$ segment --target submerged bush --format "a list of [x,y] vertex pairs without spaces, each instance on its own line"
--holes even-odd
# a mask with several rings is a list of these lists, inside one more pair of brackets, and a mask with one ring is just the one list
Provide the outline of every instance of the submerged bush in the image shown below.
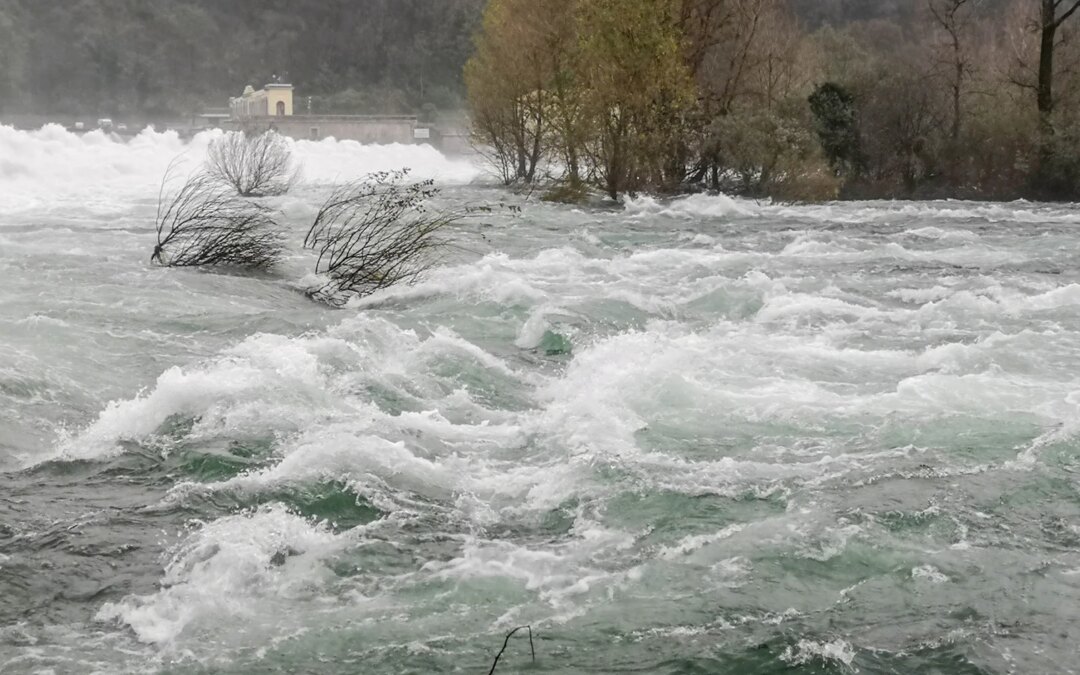
[[316,273],[322,281],[308,292],[310,296],[336,306],[342,305],[351,297],[363,296],[398,283],[413,281],[436,261],[436,252],[445,244],[438,234],[444,227],[460,219],[461,215],[428,211],[427,202],[438,193],[431,180],[406,184],[407,170],[375,173],[366,178],[336,188],[323,204],[305,238],[304,246],[317,252]]
[[180,189],[172,194],[166,194],[164,188],[169,179],[167,175],[160,195],[156,219],[157,241],[150,261],[169,267],[206,266],[234,266],[252,269],[267,269],[280,259],[283,248],[281,231],[268,209],[254,202],[240,198],[229,188],[207,173],[200,172],[188,178]]
[[252,135],[241,131],[227,133],[211,142],[208,149],[206,168],[208,175],[235,189],[238,194],[245,197],[261,197],[285,194],[297,180],[299,173],[293,162],[291,150],[286,140],[275,132],[269,131]]

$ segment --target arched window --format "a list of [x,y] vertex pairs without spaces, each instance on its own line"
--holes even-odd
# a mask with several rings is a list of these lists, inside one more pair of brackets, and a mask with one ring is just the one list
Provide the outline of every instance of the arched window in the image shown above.
[[285,112],[286,108],[284,101],[278,101],[276,104],[276,116],[285,116]]

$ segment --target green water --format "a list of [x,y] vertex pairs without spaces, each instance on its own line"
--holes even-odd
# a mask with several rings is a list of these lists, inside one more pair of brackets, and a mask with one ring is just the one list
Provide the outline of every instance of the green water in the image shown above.
[[[1072,267],[1080,240],[1080,211],[1030,204],[892,203],[785,207],[708,197],[580,208],[542,204],[490,188],[458,186],[443,195],[448,204],[513,202],[523,208],[464,223],[452,234],[460,247],[422,282],[337,311],[313,305],[297,292],[302,260],[267,278],[240,278],[146,267],[148,200],[128,199],[58,212],[38,203],[0,218],[0,673],[487,673],[509,629],[532,626],[536,661],[522,632],[510,640],[498,673],[1071,673],[1080,622],[1080,507],[1077,423],[1080,400],[1080,276]],[[304,188],[279,204],[299,232],[308,213]]]

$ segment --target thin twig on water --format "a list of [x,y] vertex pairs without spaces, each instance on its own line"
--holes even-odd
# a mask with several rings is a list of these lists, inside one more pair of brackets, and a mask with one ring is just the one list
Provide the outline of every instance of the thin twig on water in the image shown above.
[[531,625],[525,625],[514,628],[506,635],[503,646],[495,657],[488,675],[494,675],[500,658],[507,649],[510,638],[514,636],[520,630],[525,629],[528,631],[532,661],[535,663],[536,660]]

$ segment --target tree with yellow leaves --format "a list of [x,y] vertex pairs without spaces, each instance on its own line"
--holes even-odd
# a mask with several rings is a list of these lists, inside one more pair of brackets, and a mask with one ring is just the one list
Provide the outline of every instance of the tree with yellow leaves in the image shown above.
[[596,131],[585,148],[600,184],[611,197],[651,187],[663,187],[670,182],[681,180],[680,158],[678,150],[685,136],[684,122],[695,101],[695,91],[683,55],[683,41],[678,25],[680,2],[676,0],[592,0],[579,4],[577,13],[581,47],[580,66],[585,108]]

